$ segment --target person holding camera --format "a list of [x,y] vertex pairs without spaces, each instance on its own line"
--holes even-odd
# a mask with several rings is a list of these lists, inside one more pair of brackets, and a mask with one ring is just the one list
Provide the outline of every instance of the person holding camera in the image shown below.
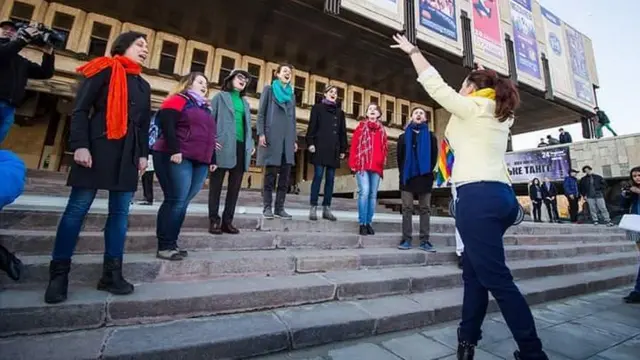
[[35,26],[29,26],[18,29],[17,24],[12,21],[2,21],[0,25],[0,145],[4,141],[14,121],[15,110],[23,99],[28,79],[50,79],[54,73],[54,59],[53,46],[47,45],[39,48],[44,54],[41,65],[37,64],[21,56],[19,52],[26,46],[31,43],[41,35],[41,31]]

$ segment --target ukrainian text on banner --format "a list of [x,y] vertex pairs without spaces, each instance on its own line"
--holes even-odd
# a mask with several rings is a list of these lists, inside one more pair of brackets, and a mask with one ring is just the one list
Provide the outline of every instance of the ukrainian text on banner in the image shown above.
[[567,25],[566,26],[566,36],[569,49],[569,55],[573,76],[573,81],[575,88],[576,95],[579,100],[588,104],[593,104],[594,100],[593,87],[591,83],[587,63],[584,43],[582,34],[578,32],[574,29]]
[[550,148],[532,150],[520,152],[513,152],[505,154],[505,161],[513,183],[528,183],[534,178],[538,178],[542,181],[543,178],[547,177],[554,181],[558,181],[562,180],[568,175],[571,168],[570,155],[568,146],[564,147]]
[[552,13],[543,7],[541,7],[545,32],[545,36],[547,45],[547,51],[553,89],[565,95],[574,97],[573,85],[571,75],[568,64],[568,54],[566,45],[563,34],[562,21]]
[[502,62],[504,57],[500,27],[500,18],[498,10],[498,0],[473,0],[473,23],[474,43],[479,51]]
[[458,36],[456,14],[455,0],[419,0],[419,19],[420,25],[453,40],[457,41]]
[[514,47],[516,59],[517,70],[535,78],[541,79],[540,68],[534,21],[531,9],[531,0],[511,0],[511,7],[514,35]]

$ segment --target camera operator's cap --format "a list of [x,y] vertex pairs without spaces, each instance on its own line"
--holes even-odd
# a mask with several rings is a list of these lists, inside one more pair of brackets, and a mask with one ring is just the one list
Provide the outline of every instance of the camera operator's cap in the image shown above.
[[247,78],[247,80],[251,80],[251,76],[250,76],[249,72],[246,71],[241,69],[235,69],[231,71],[229,75],[225,77],[223,81],[223,85],[227,84],[230,81],[237,75],[241,74]]
[[10,20],[7,20],[0,22],[0,28],[6,26],[10,26],[17,30],[18,26],[17,25],[14,21]]

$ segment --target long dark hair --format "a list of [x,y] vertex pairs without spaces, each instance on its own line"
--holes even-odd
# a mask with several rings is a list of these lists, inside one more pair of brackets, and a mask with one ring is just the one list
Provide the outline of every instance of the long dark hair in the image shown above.
[[640,186],[640,184],[635,182],[633,178],[633,172],[640,173],[640,166],[638,166],[633,168],[630,171],[630,180],[632,185],[635,186]]
[[128,31],[130,32],[125,32],[120,34],[114,41],[112,45],[109,53],[113,56],[119,55],[122,56],[132,44],[140,38],[148,39],[146,35],[142,33],[133,31]]
[[494,89],[496,93],[496,106],[495,115],[501,122],[513,116],[515,109],[520,105],[520,97],[517,89],[515,85],[511,80],[501,77],[493,70],[484,69],[474,71],[469,74],[466,81],[475,85],[478,90],[486,88]]
[[538,185],[538,187],[541,183],[540,180],[536,177],[537,178],[533,178],[532,181],[532,185]]

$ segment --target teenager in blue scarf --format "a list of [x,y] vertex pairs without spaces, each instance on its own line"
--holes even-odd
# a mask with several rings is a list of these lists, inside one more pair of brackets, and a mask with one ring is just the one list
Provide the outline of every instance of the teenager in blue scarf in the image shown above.
[[419,205],[418,210],[420,217],[420,248],[425,251],[435,252],[433,245],[429,242],[430,222],[430,201],[434,178],[433,173],[438,157],[437,139],[428,127],[427,110],[417,107],[412,110],[410,121],[403,134],[399,137],[397,145],[397,159],[400,177],[400,186],[402,202],[403,226],[402,241],[398,248],[402,250],[412,249],[412,217],[414,209],[414,198],[417,196]]

